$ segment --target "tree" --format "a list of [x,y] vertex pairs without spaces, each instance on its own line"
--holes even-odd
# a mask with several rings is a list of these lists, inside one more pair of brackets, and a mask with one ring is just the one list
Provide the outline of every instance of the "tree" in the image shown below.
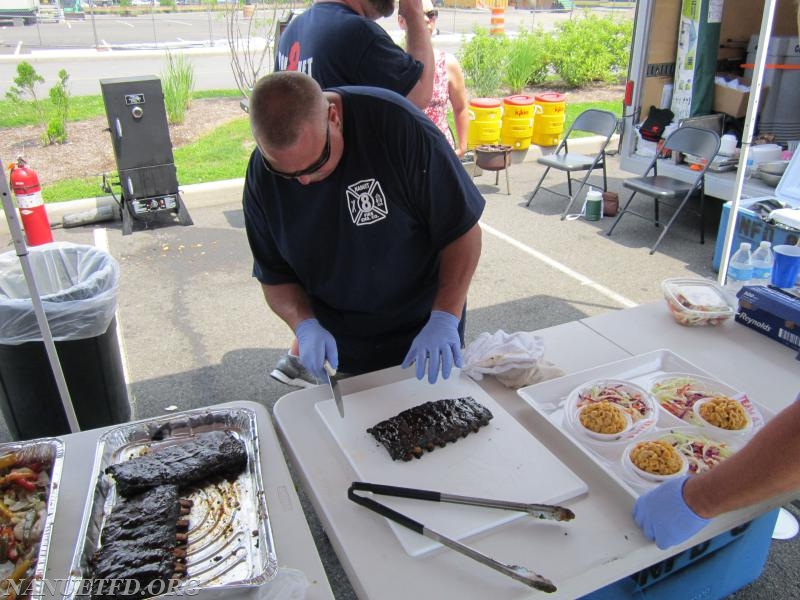
[[276,38],[276,27],[279,21],[278,13],[284,11],[273,4],[271,9],[257,3],[253,15],[248,18],[237,2],[224,3],[224,16],[226,23],[227,39],[231,57],[231,68],[238,88],[244,98],[248,98],[254,85],[259,78],[272,70]]

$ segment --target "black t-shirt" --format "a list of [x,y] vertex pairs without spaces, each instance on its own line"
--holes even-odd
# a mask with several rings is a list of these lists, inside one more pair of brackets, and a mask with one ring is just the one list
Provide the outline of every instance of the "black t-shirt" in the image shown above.
[[323,89],[343,85],[366,85],[386,88],[405,96],[410,92],[422,74],[423,64],[404,52],[378,24],[359,15],[343,4],[332,2],[316,3],[292,20],[281,36],[275,61],[275,71],[286,70],[298,70],[312,76]]
[[379,88],[347,87],[332,89],[343,97],[344,153],[338,167],[323,181],[306,185],[268,173],[255,149],[248,167],[243,199],[246,229],[254,260],[253,275],[265,284],[299,283],[309,294],[316,317],[336,337],[342,372],[358,373],[400,364],[414,336],[428,319],[438,284],[440,250],[469,230],[479,220],[485,201],[442,134],[423,113],[401,96]]

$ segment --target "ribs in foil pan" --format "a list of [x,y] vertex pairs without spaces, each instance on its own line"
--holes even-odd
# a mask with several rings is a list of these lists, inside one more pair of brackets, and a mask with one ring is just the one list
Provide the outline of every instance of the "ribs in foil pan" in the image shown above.
[[116,504],[124,500],[117,490],[114,480],[104,472],[110,465],[120,463],[161,447],[187,441],[195,434],[218,430],[230,432],[244,443],[247,453],[247,467],[235,480],[214,478],[181,489],[180,497],[192,500],[186,549],[186,574],[181,583],[172,588],[177,594],[230,597],[237,592],[245,593],[271,580],[277,572],[277,562],[263,487],[255,412],[251,409],[202,409],[126,424],[108,431],[98,439],[93,471],[96,482],[88,497],[70,572],[72,594],[67,599],[75,599],[87,586],[81,581],[91,577],[90,559],[100,544],[101,535],[106,519]]
[[43,590],[43,584],[50,547],[52,531],[54,523],[64,457],[64,444],[61,440],[54,438],[40,438],[35,440],[9,443],[0,445],[0,458],[13,453],[17,458],[17,464],[46,463],[50,465],[48,473],[50,480],[46,501],[46,514],[42,528],[41,536],[37,543],[33,545],[33,562],[20,583],[20,591],[24,590],[29,592],[26,597],[36,598],[41,597]]

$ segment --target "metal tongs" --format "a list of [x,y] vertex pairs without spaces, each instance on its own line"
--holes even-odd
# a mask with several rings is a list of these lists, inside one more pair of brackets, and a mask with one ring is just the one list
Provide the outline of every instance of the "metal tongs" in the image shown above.
[[524,512],[538,519],[549,519],[559,521],[569,521],[575,516],[572,511],[564,507],[541,504],[531,504],[455,495],[433,491],[362,482],[352,482],[348,492],[348,499],[409,529],[436,541],[450,548],[535,589],[549,593],[555,592],[557,588],[550,580],[522,566],[504,564],[472,548],[429,529],[424,525],[370,498],[354,493],[358,491],[371,492],[375,494],[440,502],[445,502]]

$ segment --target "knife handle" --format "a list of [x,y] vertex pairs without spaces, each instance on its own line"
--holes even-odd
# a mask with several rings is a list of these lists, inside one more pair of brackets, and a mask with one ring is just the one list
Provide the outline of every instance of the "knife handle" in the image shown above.
[[378,484],[363,482],[353,482],[351,486],[354,490],[369,491],[377,494],[391,496],[433,501],[437,502],[441,501],[441,493],[433,491],[418,489]]
[[348,498],[352,501],[397,523],[419,534],[424,535],[424,526],[420,523],[398,512],[367,497],[361,496],[355,493],[356,485],[355,481],[348,490]]

